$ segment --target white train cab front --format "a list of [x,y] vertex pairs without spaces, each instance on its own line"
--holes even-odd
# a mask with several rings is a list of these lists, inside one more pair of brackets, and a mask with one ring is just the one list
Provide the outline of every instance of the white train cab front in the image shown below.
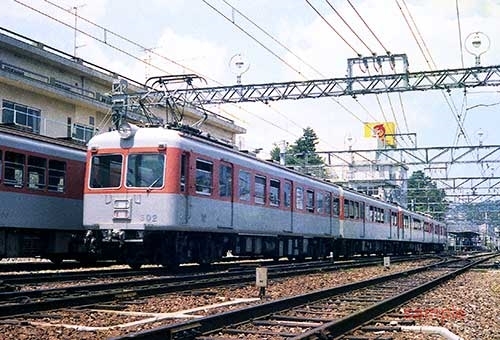
[[91,230],[100,230],[104,241],[114,241],[141,242],[144,231],[177,226],[180,221],[185,221],[185,209],[179,209],[182,200],[179,196],[179,181],[170,181],[169,178],[180,178],[178,162],[178,148],[168,146],[169,136],[174,132],[161,128],[139,128],[129,125],[118,130],[98,135],[89,141],[86,175],[86,187],[84,193],[84,226]]

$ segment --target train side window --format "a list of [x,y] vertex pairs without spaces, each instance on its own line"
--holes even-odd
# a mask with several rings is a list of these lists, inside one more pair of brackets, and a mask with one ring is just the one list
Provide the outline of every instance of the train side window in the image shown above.
[[56,192],[64,192],[65,188],[66,164],[65,162],[54,160],[49,160],[48,183],[48,190]]
[[28,188],[33,189],[44,189],[46,182],[46,172],[47,160],[43,158],[32,156],[28,156],[28,178],[27,176],[28,183]]
[[379,210],[378,214],[378,218],[377,222],[380,223],[384,223],[384,219],[385,215],[384,209],[380,208],[378,208]]
[[344,201],[344,218],[347,219],[349,218],[349,212],[351,208],[351,203],[350,205],[351,201],[346,199]]
[[403,220],[403,225],[405,229],[408,229],[410,225],[410,220],[408,215],[404,215]]
[[316,196],[316,205],[317,203],[316,211],[321,214],[323,214],[324,210],[324,196],[322,192],[318,192]]
[[2,173],[3,167],[2,156],[2,152],[0,149],[0,184],[3,180],[3,171]]
[[212,191],[213,167],[213,163],[208,161],[197,159],[196,162],[196,192],[200,194],[211,195]]
[[314,191],[310,190],[306,190],[306,208],[308,212],[314,213],[314,208],[315,204],[314,197]]
[[187,163],[187,156],[184,152],[181,156],[181,162],[180,167],[181,165],[180,172],[180,190],[181,192],[185,192],[186,188],[186,183]]
[[303,189],[302,187],[297,187],[296,190],[296,208],[301,210],[304,208],[304,204]]
[[363,207],[361,203],[359,202],[354,202],[355,211],[354,218],[357,219],[363,218],[364,214],[362,207]]
[[284,202],[284,207],[289,208],[291,205],[291,199],[292,187],[291,182],[287,181],[285,181],[284,190],[283,200]]
[[239,195],[239,199],[243,201],[247,201],[250,200],[250,186],[251,174],[248,172],[240,169],[239,174],[238,185]]
[[334,196],[332,202],[332,211],[334,216],[339,216],[340,212],[340,202],[339,198]]
[[270,203],[273,206],[279,206],[280,204],[280,199],[279,201],[280,195],[280,181],[278,180],[271,179],[270,182],[270,191],[269,195]]
[[391,222],[392,220],[391,224],[394,226],[398,226],[398,222],[397,213],[395,212],[391,212]]
[[221,164],[219,170],[219,193],[220,197],[231,197],[232,193],[232,170],[231,166],[227,165]]
[[254,188],[255,190],[255,203],[260,204],[265,204],[266,192],[266,177],[256,175],[255,178]]
[[332,207],[332,194],[328,192],[324,194],[324,210],[326,214],[330,216],[331,215]]
[[22,187],[24,178],[23,178],[25,162],[25,155],[19,153],[11,152],[5,152],[5,179],[4,184],[9,186]]

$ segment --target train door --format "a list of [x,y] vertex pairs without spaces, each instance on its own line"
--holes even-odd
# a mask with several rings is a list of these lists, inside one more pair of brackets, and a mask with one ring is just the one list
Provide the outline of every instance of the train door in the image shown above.
[[366,205],[365,202],[359,202],[359,217],[361,221],[362,225],[361,235],[360,236],[364,238],[365,236],[366,238],[366,221],[365,216],[367,215],[365,209],[366,209]]
[[399,240],[403,240],[404,238],[404,218],[403,213],[401,208],[398,208],[398,238]]
[[190,176],[188,176],[189,172],[189,154],[185,152],[181,154],[180,169],[180,191],[183,197],[184,204],[183,205],[184,224],[188,224],[189,212],[189,198],[188,191],[189,185],[188,180]]
[[338,213],[339,219],[339,237],[344,237],[344,228],[346,216],[346,211],[345,200],[342,188],[341,187],[339,194],[339,215]]
[[233,188],[234,178],[234,169],[232,164],[222,161],[220,162],[219,169],[219,177],[218,182],[219,192],[219,196],[221,200],[230,204],[224,204],[221,208],[222,210],[218,212],[222,218],[221,217],[221,222],[230,224],[227,226],[232,227],[234,224],[234,192]]
[[284,180],[283,195],[284,208],[287,212],[289,216],[287,230],[283,230],[289,232],[293,232],[294,223],[294,219],[293,212],[294,211],[292,202],[293,202],[292,198],[293,188],[293,182],[289,180]]

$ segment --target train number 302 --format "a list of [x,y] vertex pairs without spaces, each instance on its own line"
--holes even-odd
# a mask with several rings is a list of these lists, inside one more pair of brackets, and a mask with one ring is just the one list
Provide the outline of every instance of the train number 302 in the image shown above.
[[140,215],[140,221],[142,222],[153,223],[157,223],[158,221],[158,216],[155,214],[147,214],[145,215]]

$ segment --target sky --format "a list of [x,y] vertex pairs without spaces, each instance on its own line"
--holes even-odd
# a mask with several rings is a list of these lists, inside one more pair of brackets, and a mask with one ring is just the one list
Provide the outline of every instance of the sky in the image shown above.
[[[205,78],[207,83],[194,84],[198,86],[236,85],[236,75],[230,67],[230,60],[236,55],[242,55],[249,69],[241,75],[242,84],[253,84],[344,77],[347,73],[347,58],[390,54],[407,54],[410,72],[472,67],[479,52],[482,66],[500,65],[500,27],[500,0],[209,0],[57,0],[3,0],[0,15],[0,26],[71,54],[141,82],[149,76],[169,74],[195,73]],[[353,149],[362,149],[373,144],[373,139],[363,137],[363,122],[394,121],[400,134],[416,134],[417,147],[425,147],[479,144],[479,133],[483,144],[500,144],[499,90],[493,86],[467,90],[453,90],[449,93],[435,91],[395,93],[275,102],[268,105],[262,103],[226,104],[206,107],[231,119],[248,131],[238,141],[242,148],[251,149],[262,148],[265,156],[279,141],[294,143],[306,127],[312,128],[319,137],[318,152],[347,149],[348,139]],[[480,32],[487,50],[468,50],[473,32]],[[354,70],[357,76],[391,71],[386,64],[382,70]],[[461,117],[466,137],[458,135],[457,115]],[[401,147],[415,146],[405,138],[399,138]],[[75,11],[77,32],[75,41]]]

